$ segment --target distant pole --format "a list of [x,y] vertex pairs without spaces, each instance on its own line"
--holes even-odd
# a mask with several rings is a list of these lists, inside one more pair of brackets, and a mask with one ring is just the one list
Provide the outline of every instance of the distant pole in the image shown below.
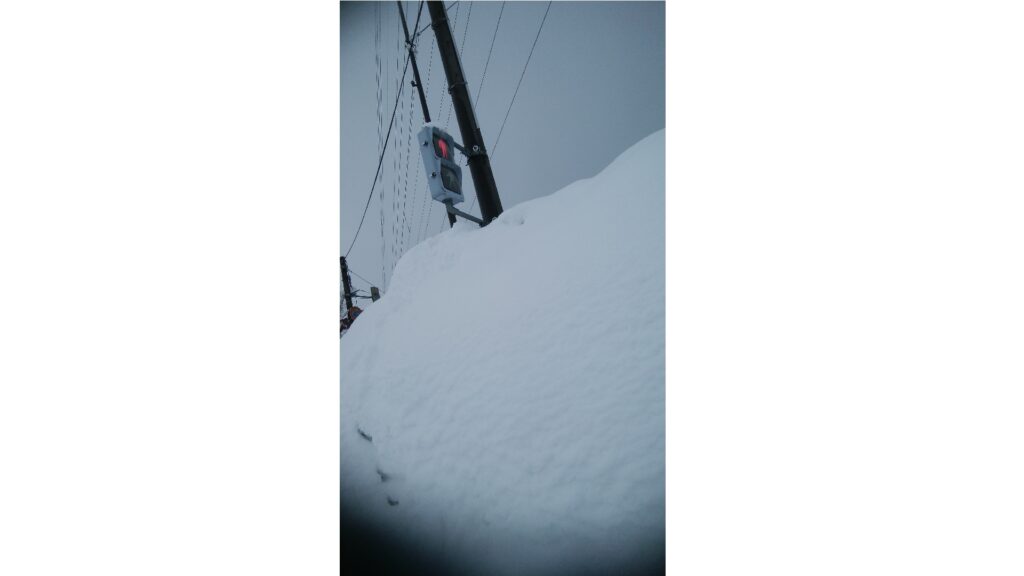
[[[406,45],[410,54],[410,59],[414,74],[413,86],[417,87],[423,116],[426,123],[430,123],[431,119],[423,86],[421,80],[416,59],[415,52],[410,34],[401,0],[396,0],[400,15],[406,41]],[[456,219],[454,214],[448,213],[448,218],[450,227],[454,226]],[[418,28],[419,20],[419,13],[413,28]]]
[[351,281],[346,259],[343,255],[340,259],[341,270],[343,285],[343,294],[347,310],[353,308],[352,296]]
[[[484,142],[472,105],[463,71],[452,35],[443,1],[428,1],[427,5],[429,10],[438,47],[448,84],[452,104],[460,129],[464,147],[468,152],[468,164],[475,187],[483,221],[488,223],[499,216],[503,210]],[[449,218],[455,217],[449,212]]]

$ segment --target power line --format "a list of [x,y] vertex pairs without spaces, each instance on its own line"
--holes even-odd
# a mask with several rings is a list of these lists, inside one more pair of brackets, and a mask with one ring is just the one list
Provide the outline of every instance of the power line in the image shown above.
[[[414,37],[417,37],[433,25],[431,24],[426,24],[423,28],[415,32]],[[458,2],[452,2],[446,6],[446,11],[450,10],[452,6],[458,4]]]
[[522,73],[503,121],[494,145],[490,153],[491,159],[496,152],[498,144],[509,115],[511,109],[518,92],[529,63],[531,59],[542,29],[548,15],[552,2],[549,0],[545,13],[538,29],[538,31],[523,69]]
[[[451,29],[456,29],[460,11],[461,5],[460,3],[455,3],[456,7],[454,16],[448,20],[451,24]],[[438,107],[438,115],[438,120],[442,111],[445,107],[445,97],[450,94],[447,90],[443,90]],[[447,130],[447,120],[444,126]],[[447,12],[448,8],[446,8],[446,19],[447,17]],[[448,112],[449,118],[450,120],[450,112]]]
[[[419,150],[413,150],[412,146],[413,118],[414,94],[410,91],[409,103],[408,126],[406,132],[406,145],[404,157],[404,166],[403,193],[402,191],[403,203],[402,211],[403,219],[403,225],[400,238],[400,253],[404,253],[406,249],[406,243],[410,238],[412,226],[416,196],[416,190],[413,188],[413,197],[409,199],[409,172],[411,152]],[[407,204],[409,207],[409,211],[407,215]]]
[[[551,6],[551,1],[549,1],[545,12],[532,45],[527,59],[502,123],[494,145],[489,153],[490,158],[493,159],[501,136],[523,79],[541,32]],[[473,198],[469,211],[475,207],[477,199]],[[500,25],[501,14],[499,12],[499,17],[498,24]],[[491,48],[493,51],[493,45],[494,41],[492,38],[492,44]],[[483,83],[483,76],[481,82],[481,91]],[[490,53],[488,56],[488,64],[490,59]],[[497,31],[497,25],[495,31],[495,38]],[[484,74],[486,74],[486,63],[485,68]],[[479,89],[478,91],[478,99],[479,97]]]
[[[469,10],[467,14],[466,22],[461,43],[458,49],[458,53],[460,57],[464,52],[464,46],[468,32],[468,28],[470,23],[471,15],[474,3],[470,1],[469,6]],[[446,130],[449,124],[451,115],[454,105],[452,104],[448,111],[445,123]]]
[[[401,228],[402,222],[405,218],[404,209],[405,198],[399,192],[402,176],[401,170],[403,151],[401,145],[405,128],[404,120],[405,100],[400,98],[401,105],[396,123],[398,131],[392,156],[394,169],[392,173],[392,188],[395,211],[393,220],[394,224],[393,248],[395,257],[392,266],[392,272],[400,256]],[[398,11],[396,2],[394,13],[395,17],[393,29],[395,34],[396,60],[396,71],[401,62],[402,46]],[[404,85],[404,77],[400,82]]]
[[[419,220],[422,216],[422,211],[416,212],[419,188],[417,188],[420,170],[414,170],[416,178],[411,197],[409,191],[409,171],[413,149],[412,145],[414,128],[414,94],[410,93],[409,100],[408,128],[406,133],[407,137],[404,162],[404,180],[402,184],[402,205],[400,231],[398,242],[398,257],[404,254],[413,241],[413,227],[417,232],[417,237],[420,226]],[[421,0],[414,28],[419,24],[425,2]],[[406,49],[413,53],[416,48],[416,43],[411,41],[406,43]],[[415,71],[417,70],[415,58],[411,59]],[[404,103],[402,109],[406,109]]]
[[492,39],[487,57],[474,103],[474,106],[478,106],[480,95],[484,81],[494,47],[497,33],[499,28],[505,5],[505,1],[503,1],[501,7],[494,32],[492,36]]
[[358,237],[365,219],[366,213],[372,198],[373,191],[380,175],[381,168],[394,123],[395,117],[404,87],[404,79],[408,68],[409,56],[406,56],[406,63],[403,74],[388,130],[384,143],[384,148],[381,153],[373,183],[369,192],[368,197],[359,225],[348,250],[346,252],[346,257],[349,255]]
[[[382,180],[381,199],[387,190],[391,189],[390,216],[387,220],[390,225],[390,231],[387,237],[390,242],[390,259],[392,263],[389,270],[393,270],[393,263],[397,258],[396,251],[397,223],[398,198],[396,178],[397,172],[397,157],[398,143],[392,149],[388,156],[391,161],[390,165],[391,170],[382,173]],[[401,116],[397,116],[397,120],[394,124],[399,128],[396,137],[396,141],[400,141],[402,124]],[[396,76],[401,60],[401,51],[394,51]],[[397,47],[397,33],[389,36],[392,47]],[[398,21],[388,23],[388,32],[397,31],[394,26]],[[400,90],[404,84],[404,79],[394,86]],[[389,75],[388,87],[392,86]],[[401,102],[400,96],[397,101]]]
[[[426,217],[418,235],[418,241],[422,241],[423,237],[429,230],[430,218],[432,211],[433,202],[427,202],[429,194],[425,198],[425,202],[427,205],[427,210]],[[422,214],[422,208],[421,211]]]
[[[412,199],[409,198],[409,169],[412,146],[412,136],[414,124],[415,95],[410,91],[408,111],[408,125],[406,129],[406,146],[404,156],[403,199],[403,226],[400,238],[400,251],[404,254],[412,226],[412,220],[415,214],[414,210],[416,197],[414,188]],[[413,50],[412,46],[405,45],[407,50]],[[420,1],[420,9],[423,5],[423,0]],[[411,208],[407,213],[406,205]],[[414,26],[418,26],[418,21]]]
[[[406,249],[406,233],[407,225],[410,215],[408,209],[408,185],[409,151],[411,147],[411,139],[413,104],[414,95],[410,93],[408,105],[403,97],[396,123],[398,131],[395,148],[393,148],[394,170],[392,175],[394,206],[393,230],[394,234],[392,241],[393,259],[391,266],[392,272]],[[408,50],[402,35],[397,32],[400,28],[399,19],[401,15],[397,9],[398,5],[396,1],[395,21],[396,41],[396,69],[401,60],[401,53]],[[410,63],[412,57],[409,52]]]
[[374,286],[374,284],[356,272],[350,267],[348,269],[349,272],[359,278],[365,282],[367,282],[370,286]]
[[[430,84],[432,72],[432,63],[436,44],[432,42],[429,44],[428,69],[424,89],[425,98],[429,98],[430,90]],[[420,228],[424,232],[429,227],[429,218],[433,203],[429,201],[430,197],[429,191],[424,190],[424,205],[430,204],[427,207],[427,220]],[[421,171],[416,170],[416,179],[414,185],[415,188],[419,189],[419,175]],[[419,241],[422,239],[423,233],[417,235]],[[425,30],[432,25],[428,24],[422,29]],[[424,212],[421,207],[421,214]],[[421,10],[423,5],[421,1]],[[414,37],[414,43],[416,42]]]
[[[384,87],[382,83],[383,75],[383,62],[381,57],[382,35],[382,23],[380,7],[381,3],[375,3],[376,27],[376,34],[375,41],[377,56],[377,73],[376,77],[377,89],[378,154],[382,154],[384,136],[383,123],[384,113],[382,109]],[[379,222],[381,254],[380,263],[381,267],[382,285],[385,277],[386,246],[383,189],[383,184],[379,192]]]

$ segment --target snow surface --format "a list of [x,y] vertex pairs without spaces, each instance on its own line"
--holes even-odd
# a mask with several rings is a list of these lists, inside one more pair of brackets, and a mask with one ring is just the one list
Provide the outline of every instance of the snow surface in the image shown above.
[[468,558],[486,574],[532,574],[551,570],[603,568],[664,552],[665,491],[664,380],[664,130],[632,146],[597,176],[576,182],[549,196],[515,206],[486,228],[462,222],[414,247],[399,262],[386,296],[366,309],[341,341],[342,510],[369,515],[390,528],[455,557]]

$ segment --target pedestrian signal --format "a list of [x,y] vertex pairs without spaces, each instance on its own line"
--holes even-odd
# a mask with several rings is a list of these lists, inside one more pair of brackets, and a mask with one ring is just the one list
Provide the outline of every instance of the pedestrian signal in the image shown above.
[[463,202],[464,198],[461,188],[462,176],[461,168],[456,162],[454,156],[454,141],[450,135],[436,126],[426,125],[420,131],[418,137],[419,146],[425,167],[428,185],[433,199],[442,202],[451,201],[453,205]]

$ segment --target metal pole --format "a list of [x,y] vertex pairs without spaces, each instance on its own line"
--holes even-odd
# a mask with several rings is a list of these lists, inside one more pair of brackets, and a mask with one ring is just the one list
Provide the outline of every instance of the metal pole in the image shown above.
[[[431,122],[430,116],[424,91],[421,81],[415,54],[404,11],[401,0],[396,0],[401,18],[402,25],[404,30],[406,45],[410,53],[410,58],[414,76],[413,86],[418,88],[419,95],[424,121],[428,123]],[[418,14],[416,23],[414,27],[418,28],[420,14]]]
[[[414,74],[414,78],[413,85],[417,87],[419,95],[424,121],[428,123],[432,121],[431,120],[424,90],[421,80],[419,72],[412,40],[410,36],[404,11],[401,0],[396,0],[398,7],[405,36],[407,46],[410,53],[410,59]],[[450,227],[454,226],[456,219],[455,214],[447,213]],[[419,20],[422,10],[417,14],[417,20],[413,28],[418,30]]]
[[[484,142],[472,105],[463,71],[452,35],[443,1],[428,1],[427,3],[439,51],[447,80],[453,108],[459,125],[464,146],[468,152],[468,164],[476,192],[484,223],[488,223],[501,214],[503,210]],[[449,212],[449,218],[455,217]]]
[[347,309],[351,309],[353,306],[352,298],[351,281],[347,264],[346,259],[343,255],[340,259],[341,270],[343,285],[343,294]]

